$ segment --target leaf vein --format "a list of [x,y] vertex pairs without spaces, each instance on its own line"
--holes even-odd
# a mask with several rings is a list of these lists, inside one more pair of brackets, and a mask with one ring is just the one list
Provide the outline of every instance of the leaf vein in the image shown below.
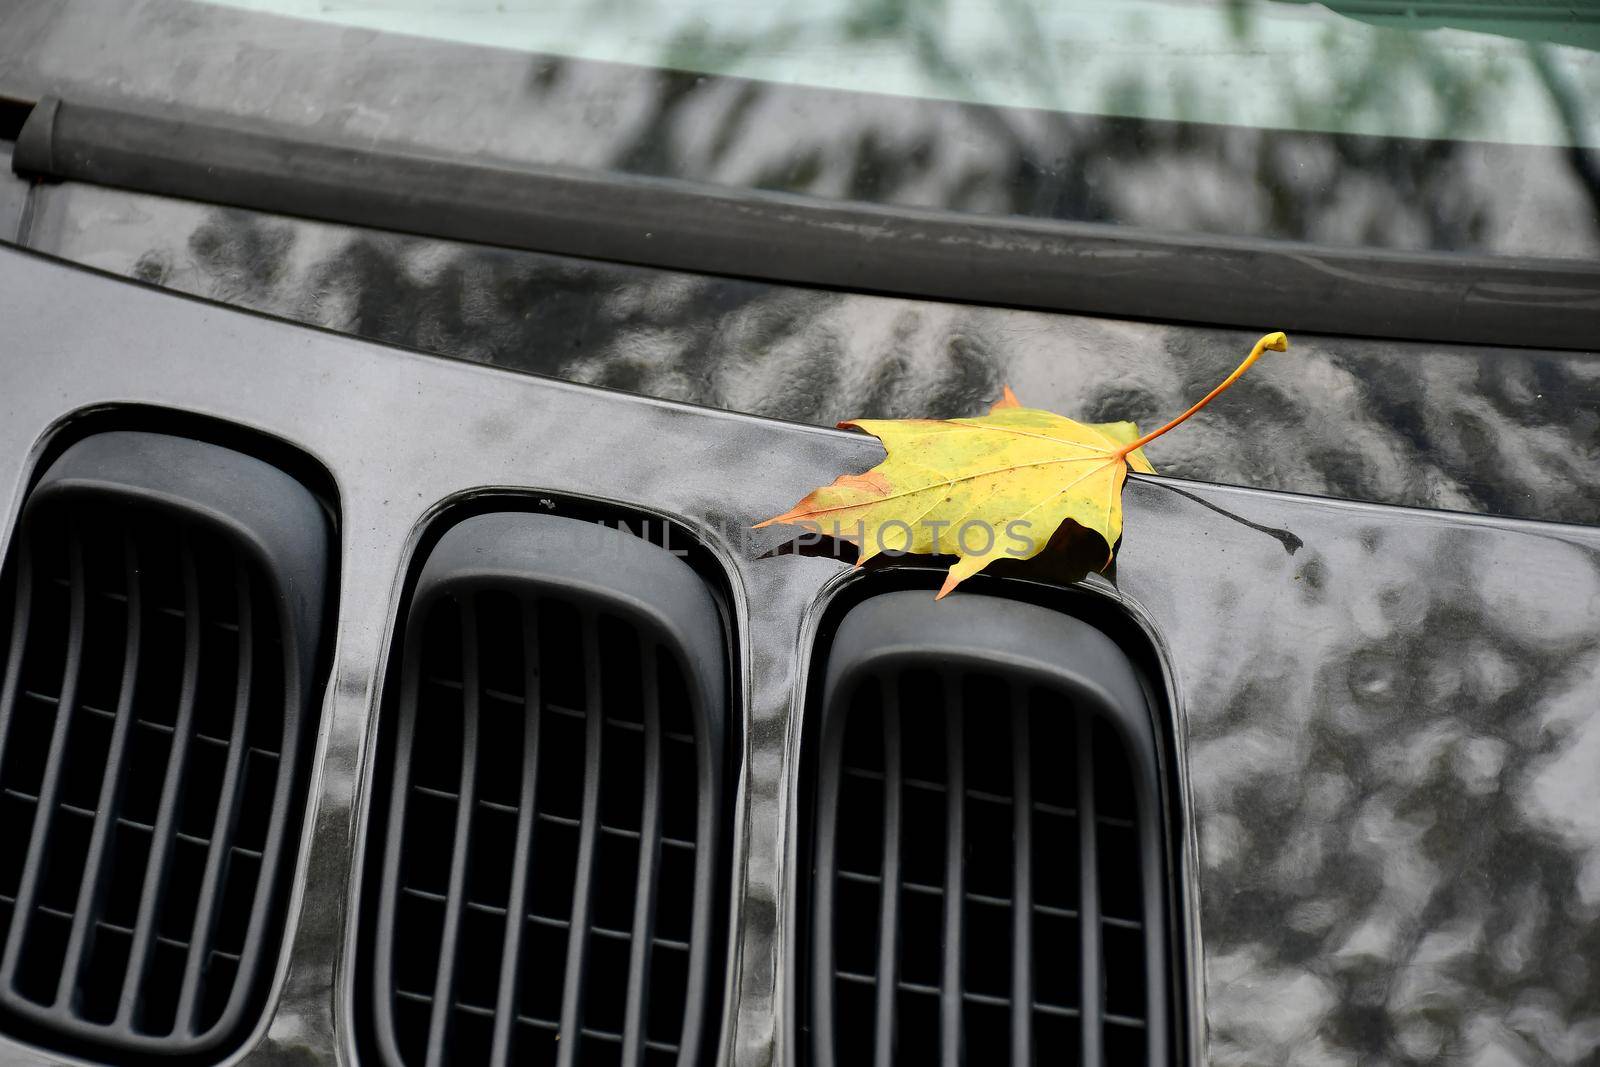
[[[892,500],[905,498],[933,490],[947,488],[959,482],[970,481],[991,475],[1017,470],[1058,464],[1094,462],[1096,458],[1103,458],[1107,464],[1112,463],[1111,452],[1101,452],[1098,456],[1062,458],[1013,465],[955,477],[943,482],[933,482],[926,485],[857,502],[812,510],[806,513],[805,517],[870,506]],[[1068,485],[1077,485],[1081,478]],[[1091,471],[1086,477],[1092,476],[1096,472]]]

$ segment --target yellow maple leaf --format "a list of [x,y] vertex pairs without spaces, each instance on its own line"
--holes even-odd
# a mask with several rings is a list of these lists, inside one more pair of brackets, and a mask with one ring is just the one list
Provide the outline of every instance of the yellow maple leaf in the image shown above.
[[1022,407],[1008,386],[987,416],[946,420],[851,420],[838,425],[871,433],[885,445],[886,459],[865,474],[847,474],[807,495],[790,510],[758,524],[758,528],[777,523],[800,525],[861,546],[857,567],[880,553],[955,554],[959,560],[950,568],[938,599],[999,558],[1030,559],[1044,549],[1055,530],[1068,520],[1104,539],[1108,566],[1122,530],[1121,494],[1128,469],[1155,474],[1141,447],[1183,422],[1233,384],[1266,350],[1286,351],[1288,341],[1282,332],[1265,335],[1231,375],[1190,409],[1155,431],[1141,436],[1132,421],[1087,425],[1048,411]]

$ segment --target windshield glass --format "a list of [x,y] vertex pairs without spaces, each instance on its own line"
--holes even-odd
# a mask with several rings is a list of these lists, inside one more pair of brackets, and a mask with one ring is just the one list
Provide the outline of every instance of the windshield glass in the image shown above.
[[[1117,224],[1161,231],[1418,251],[1594,258],[1600,245],[1600,6],[1523,0],[951,0],[540,0],[184,0],[182,8],[233,16],[190,40],[163,89],[188,103],[305,122],[342,138],[409,144],[458,156],[594,168],[902,207]],[[187,32],[177,17],[166,28],[135,28],[146,41]],[[174,61],[157,46],[151,64]]]
[[1327,5],[1288,0],[826,0],[803,4],[717,0],[544,0],[493,4],[461,0],[221,0],[231,6],[458,42],[807,86],[1083,114],[1399,137],[1554,146],[1600,146],[1600,117],[1591,106],[1566,115],[1559,99],[1600,100],[1600,8],[1494,1],[1335,0]]

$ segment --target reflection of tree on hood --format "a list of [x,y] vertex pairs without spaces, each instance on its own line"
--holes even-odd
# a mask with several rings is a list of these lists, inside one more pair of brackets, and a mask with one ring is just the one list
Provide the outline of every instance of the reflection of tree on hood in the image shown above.
[[[1567,803],[1599,724],[1592,717],[1600,644],[1578,603],[1600,592],[1600,560],[1590,551],[1550,540],[1550,571],[1579,577],[1566,602],[1508,575],[1493,532],[1394,535],[1376,526],[1364,538],[1330,537],[1331,552],[1306,558],[1299,602],[1287,606],[1304,638],[1291,662],[1215,682],[1216,692],[1192,693],[1190,758],[1200,819],[1202,900],[1215,1057],[1219,1063],[1259,1060],[1275,1042],[1286,1063],[1319,1047],[1388,1063],[1474,1062],[1497,1047],[1520,1062],[1588,1063],[1600,1044],[1589,1020],[1600,993],[1600,907],[1582,905],[1585,884],[1600,884],[1600,825]],[[1325,586],[1359,574],[1362,588],[1327,597]],[[1546,618],[1537,634],[1503,621]],[[1414,580],[1425,561],[1438,581],[1424,587]],[[1248,891],[1206,893],[1207,880]],[[1264,661],[1235,646],[1231,653],[1254,665]]]
[[[34,226],[39,248],[163,285],[389,343],[644,394],[828,426],[843,418],[959,417],[984,412],[1007,381],[1040,406],[1092,422],[1128,418],[1147,426],[1209,388],[1251,337],[1230,329],[1155,324],[819,290],[674,272],[375,232],[147,198],[150,216],[118,208],[119,194],[65,185],[50,195],[75,198],[92,224],[57,228],[48,210]],[[1590,402],[1600,384],[1600,367],[1589,355],[1308,336],[1297,340],[1295,374],[1247,379],[1187,432],[1158,441],[1150,458],[1168,475],[1357,499],[1583,523],[1600,523],[1600,415]]]

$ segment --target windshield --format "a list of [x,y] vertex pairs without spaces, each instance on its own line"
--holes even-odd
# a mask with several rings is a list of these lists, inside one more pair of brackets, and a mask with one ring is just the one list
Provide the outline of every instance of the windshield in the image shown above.
[[[1278,0],[826,0],[803,4],[717,0],[455,0],[252,0],[260,10],[402,34],[553,57],[528,90],[530,108],[578,118],[598,101],[594,122],[561,138],[532,126],[542,160],[885,203],[971,212],[1116,222],[1152,228],[1398,248],[1586,257],[1600,252],[1597,173],[1588,150],[1600,143],[1600,7],[1491,0],[1340,0],[1325,5]],[[609,94],[595,68],[566,84],[558,57],[650,67],[709,77],[660,77],[656,98],[634,115],[606,110]]]
[[[1294,240],[1334,246],[1537,257],[1596,258],[1600,249],[1600,5],[1520,0],[866,0],[228,0],[169,0],[140,8],[168,14],[74,29],[104,38],[92,71],[65,71],[95,88],[309,126],[342,142],[399,144],[467,158],[587,168],[973,215],[1102,222],[1160,232]],[[68,65],[57,58],[48,76],[59,81]]]

